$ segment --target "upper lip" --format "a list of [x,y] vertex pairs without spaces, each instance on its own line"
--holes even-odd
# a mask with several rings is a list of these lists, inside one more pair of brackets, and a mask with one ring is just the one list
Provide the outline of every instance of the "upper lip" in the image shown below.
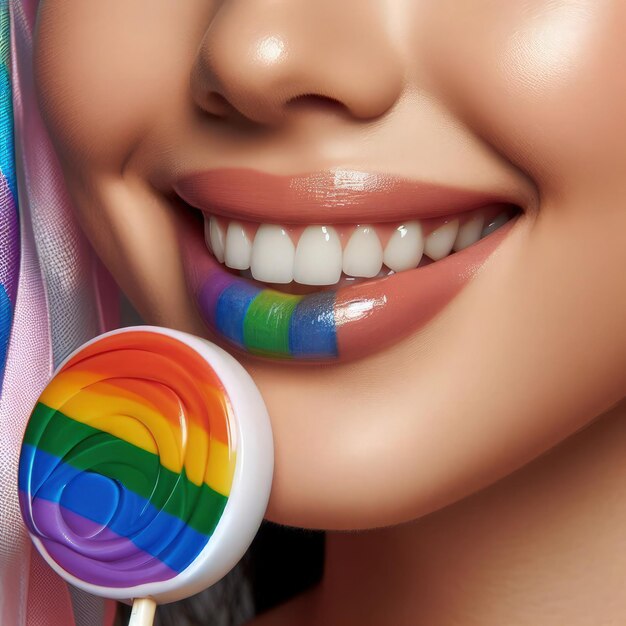
[[509,191],[480,191],[426,182],[413,181],[387,174],[347,169],[338,169],[293,175],[275,175],[252,169],[216,169],[185,174],[174,183],[174,192],[188,204],[206,213],[248,221],[298,224],[325,223],[389,222],[410,219],[423,219],[452,215],[489,205],[503,203],[520,205],[524,201]]

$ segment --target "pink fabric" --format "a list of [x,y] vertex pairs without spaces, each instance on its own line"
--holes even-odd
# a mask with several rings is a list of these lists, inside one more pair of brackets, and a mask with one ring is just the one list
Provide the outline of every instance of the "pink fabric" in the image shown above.
[[67,585],[59,577],[54,574],[36,551],[32,549],[30,561],[30,572],[27,611],[27,625],[32,626],[58,626],[62,625],[75,626],[72,603]]
[[[70,588],[45,563],[32,547],[22,522],[17,499],[17,466],[23,432],[31,410],[57,363],[75,348],[101,331],[105,322],[115,321],[110,308],[116,300],[110,283],[94,269],[97,262],[74,221],[58,164],[38,112],[32,78],[32,30],[37,4],[36,0],[9,0],[12,17],[12,69],[21,235],[21,259],[15,308],[3,388],[0,398],[0,580],[0,624],[14,626],[95,626],[113,623],[115,605]],[[97,287],[106,283],[106,297],[98,298]]]
[[[27,612],[29,592],[31,546],[22,524],[17,501],[17,466],[19,449],[29,407],[33,406],[39,391],[49,378],[51,370],[51,354],[39,347],[50,345],[46,297],[34,246],[32,230],[28,217],[29,207],[25,194],[20,194],[22,259],[18,282],[18,290],[2,395],[0,399],[1,436],[0,441],[0,491],[4,494],[1,511],[0,538],[0,588],[2,592],[2,601],[0,607],[0,623],[20,626],[27,623]],[[21,127],[21,96],[18,86],[18,73],[16,49],[16,36],[12,42],[13,59],[12,70],[14,91],[16,127]],[[24,355],[32,355],[32,359],[26,359]]]

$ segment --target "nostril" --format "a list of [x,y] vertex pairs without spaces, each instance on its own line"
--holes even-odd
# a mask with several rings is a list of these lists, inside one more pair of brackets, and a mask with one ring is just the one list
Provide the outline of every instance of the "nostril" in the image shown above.
[[292,109],[303,109],[321,111],[330,111],[345,112],[349,109],[340,100],[330,97],[314,94],[304,94],[290,98],[285,104],[286,108]]
[[205,101],[202,107],[208,114],[218,117],[226,117],[231,114],[234,108],[224,96],[216,92],[211,92],[206,95]]

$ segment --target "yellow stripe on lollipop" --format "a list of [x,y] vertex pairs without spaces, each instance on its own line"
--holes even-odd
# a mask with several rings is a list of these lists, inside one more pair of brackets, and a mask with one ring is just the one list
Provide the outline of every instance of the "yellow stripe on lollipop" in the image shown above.
[[62,371],[56,375],[44,390],[38,401],[52,409],[59,410],[73,396],[80,392],[82,389],[102,380],[102,375],[98,373],[87,371],[70,371]]
[[[190,481],[199,486],[204,482],[214,490],[225,496],[229,496],[236,462],[236,453],[225,444],[214,438],[208,438],[205,430],[192,423],[188,427],[187,451],[184,462],[186,474]],[[208,460],[206,457],[208,450]]]
[[98,429],[153,454],[158,454],[162,465],[173,472],[180,473],[184,464],[186,475],[190,481],[199,486],[204,482],[213,489],[225,496],[229,495],[237,456],[226,444],[207,436],[206,430],[193,421],[186,421],[186,434],[181,430],[179,416],[165,416],[144,398],[127,390],[122,390],[112,382],[102,381],[100,376],[87,371],[77,372],[71,370],[60,373],[41,395],[40,402],[53,409],[58,410],[71,419]]
[[146,451],[159,456],[161,465],[175,473],[180,473],[183,466],[182,432],[180,428],[168,420],[160,413],[143,403],[137,402],[128,398],[111,396],[106,393],[99,393],[101,385],[97,383],[71,397],[61,407],[55,407],[67,417],[107,433]]
[[209,443],[209,456],[204,482],[223,495],[229,496],[234,474],[236,461],[236,454],[221,442],[215,439],[211,439]]

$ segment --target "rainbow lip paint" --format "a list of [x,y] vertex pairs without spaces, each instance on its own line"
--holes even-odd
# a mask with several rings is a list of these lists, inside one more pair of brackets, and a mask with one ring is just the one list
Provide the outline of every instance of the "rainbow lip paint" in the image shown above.
[[258,287],[244,278],[238,278],[227,272],[218,269],[206,278],[199,295],[199,305],[208,324],[223,337],[238,347],[256,355],[281,358],[316,359],[334,358],[338,356],[336,325],[334,313],[335,292],[322,292],[306,296],[296,296]]
[[[166,594],[166,601],[196,592],[228,571],[223,562],[238,560],[255,533],[267,505],[273,456],[266,412],[256,388],[240,366],[218,348],[186,334],[147,327],[115,332],[87,345],[64,364],[41,395],[28,424],[23,441],[19,469],[19,502],[28,531],[45,558],[61,575],[92,592],[110,597],[155,596]],[[244,477],[238,469],[238,457],[245,435],[253,441],[246,455],[250,473]],[[234,527],[240,535],[225,542],[241,549],[235,557],[224,553],[224,540],[215,537]],[[248,423],[246,435],[236,417]],[[205,571],[216,565],[218,575]],[[233,402],[233,393],[245,395]],[[236,488],[240,494],[231,502]]]

